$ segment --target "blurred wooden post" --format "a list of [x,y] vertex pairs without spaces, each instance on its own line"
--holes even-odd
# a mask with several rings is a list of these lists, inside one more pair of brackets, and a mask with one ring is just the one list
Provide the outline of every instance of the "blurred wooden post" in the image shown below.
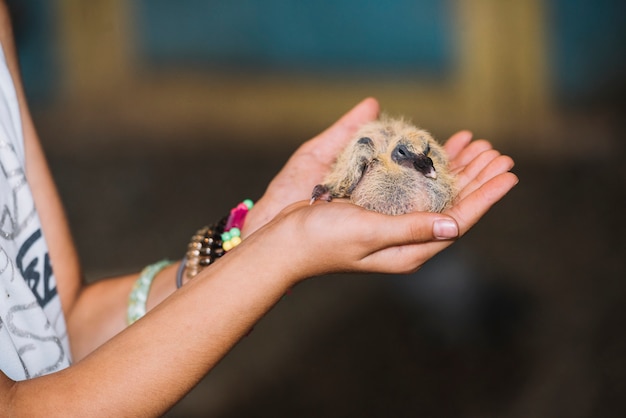
[[129,82],[132,73],[131,50],[133,39],[129,23],[131,16],[128,9],[131,5],[125,0],[60,0],[57,5],[59,36],[62,49],[62,72],[67,93],[70,99],[82,102],[95,100],[99,101],[120,95],[118,88]]
[[464,1],[457,1],[459,50],[458,81],[460,97],[465,107],[464,112],[470,125],[484,127],[487,132],[494,134],[505,134],[513,132],[528,133],[533,127],[527,125],[546,119],[551,104],[546,54],[545,4],[539,0],[504,1],[498,0],[484,0]]

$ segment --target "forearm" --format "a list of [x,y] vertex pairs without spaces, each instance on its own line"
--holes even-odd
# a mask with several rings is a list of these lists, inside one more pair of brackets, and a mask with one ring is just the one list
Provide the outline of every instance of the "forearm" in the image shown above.
[[[133,285],[138,277],[138,273],[124,276],[99,280],[83,288],[67,321],[73,357],[75,361],[78,361],[127,327],[126,319],[130,293]],[[146,305],[148,311],[157,305],[169,296],[176,290],[175,276],[178,265],[177,262],[157,274],[150,288]]]
[[[134,284],[138,282],[138,273],[126,276],[101,280],[83,288],[77,297],[74,309],[67,318],[68,325],[74,359],[79,360],[125,328],[127,324],[127,313],[129,306],[129,295]],[[182,262],[176,262],[158,272],[154,277],[146,292],[147,296],[146,310],[150,310],[159,304],[177,289],[178,281],[176,276]],[[254,224],[255,231],[261,226],[253,219],[250,223]],[[194,271],[194,268],[184,271],[188,273]],[[183,273],[183,283],[188,280]],[[254,213],[257,207],[253,207],[250,213]]]
[[[163,413],[196,384],[228,351],[280,298],[294,282],[294,276],[289,275],[286,260],[277,259],[270,249],[264,248],[253,237],[210,268],[205,270],[133,325],[124,330],[81,361],[66,370],[47,376],[17,383],[10,404],[14,411],[31,415],[62,409],[64,416],[98,415],[109,416],[155,416]],[[31,401],[36,393],[39,402]]]

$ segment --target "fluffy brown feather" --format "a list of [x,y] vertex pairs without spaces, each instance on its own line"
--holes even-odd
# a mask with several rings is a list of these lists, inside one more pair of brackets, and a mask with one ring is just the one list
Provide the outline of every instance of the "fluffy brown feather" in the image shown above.
[[445,151],[428,132],[401,119],[384,116],[378,120],[368,123],[362,127],[338,158],[332,170],[324,180],[323,184],[317,185],[313,190],[311,202],[321,199],[330,201],[334,198],[349,198],[353,203],[374,211],[394,215],[417,211],[441,212],[451,204],[456,194],[453,175],[448,171],[448,161]]

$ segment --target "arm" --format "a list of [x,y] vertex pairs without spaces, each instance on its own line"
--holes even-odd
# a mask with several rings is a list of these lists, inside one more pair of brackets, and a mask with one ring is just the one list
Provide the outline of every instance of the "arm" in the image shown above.
[[[371,271],[403,273],[417,269],[427,260],[454,241],[449,239],[435,240],[439,226],[443,221],[443,238],[450,238],[465,232],[516,183],[517,177],[490,163],[480,171],[487,179],[461,199],[455,212],[458,221],[442,214],[416,213],[393,217],[371,212],[348,203],[298,202],[285,209],[231,252],[148,313],[145,317],[123,331],[72,367],[57,373],[22,382],[13,382],[0,375],[0,407],[6,415],[52,415],[51,411],[62,411],[65,416],[96,415],[112,416],[127,415],[137,416],[162,414],[198,382],[258,320],[279,300],[286,290],[306,278],[330,272],[353,271]],[[342,232],[334,235],[332,245],[328,245],[328,229]],[[36,395],[38,402],[31,402]]]
[[268,264],[265,260],[271,258],[270,246],[251,238],[241,250],[237,249],[214,265],[211,269],[207,269],[132,326],[120,333],[72,367],[51,375],[16,383],[0,379],[0,407],[11,408],[0,415],[35,416],[51,416],[50,411],[62,411],[64,416],[160,416],[195,385],[281,296],[291,284],[293,277],[283,273],[285,269],[282,263]]
[[[376,118],[379,110],[376,100],[369,98],[362,101],[327,130],[300,146],[277,176],[272,180],[265,193],[249,213],[242,233],[247,237],[273,218],[285,207],[297,201],[308,199],[315,184],[320,182],[333,163],[336,156],[351,138],[359,126]],[[126,327],[125,316],[128,294],[137,275],[97,282],[87,287],[81,292],[72,315],[69,319],[73,353],[76,359],[81,358]],[[476,189],[476,176],[480,175],[482,181],[489,180],[490,171],[480,172],[490,165],[505,172],[513,168],[513,161],[492,148],[489,142],[482,140],[472,142],[472,134],[464,130],[450,138],[445,145],[451,164],[451,168],[458,176],[458,183],[461,197]],[[157,276],[149,293],[148,309],[155,306],[175,290],[174,277],[176,266],[172,266]]]

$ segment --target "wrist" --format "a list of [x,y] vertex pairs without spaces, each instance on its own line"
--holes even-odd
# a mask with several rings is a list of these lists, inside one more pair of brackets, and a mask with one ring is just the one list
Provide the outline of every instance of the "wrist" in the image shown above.
[[273,212],[266,203],[266,197],[261,197],[249,211],[246,218],[246,222],[241,229],[241,235],[242,239],[245,239],[270,221],[277,212]]
[[182,287],[184,281],[191,279],[204,269],[240,244],[243,238],[241,232],[249,212],[254,207],[254,203],[250,199],[246,199],[230,210],[230,214],[217,222],[209,226],[205,226],[196,231],[192,237],[188,245],[187,250],[176,273],[176,288]]
[[258,229],[254,234],[247,238],[237,249],[233,251],[233,255],[244,258],[246,266],[254,266],[255,277],[267,274],[277,286],[286,292],[300,282],[309,277],[305,273],[308,260],[298,261],[300,247],[293,245],[293,241],[283,232],[285,228],[283,219],[275,221],[270,221]]

